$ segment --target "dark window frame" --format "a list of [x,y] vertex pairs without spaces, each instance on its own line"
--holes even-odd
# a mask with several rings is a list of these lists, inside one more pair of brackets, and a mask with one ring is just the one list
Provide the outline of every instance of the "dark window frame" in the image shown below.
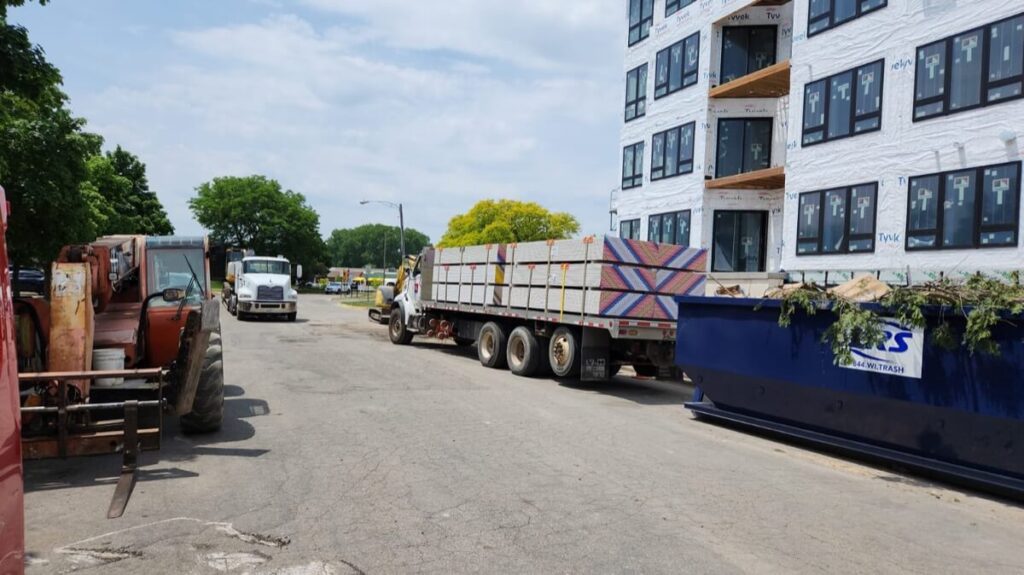
[[[655,79],[654,86],[654,99],[657,100],[674,94],[699,83],[701,41],[700,43],[700,31],[697,31],[663,49],[656,52],[654,74]],[[682,55],[680,62],[682,68],[680,72],[680,87],[674,90],[670,88],[672,75],[671,50],[679,45]],[[686,59],[686,43],[695,37],[696,41],[697,60],[692,71],[687,74]],[[668,72],[664,83],[659,83],[658,76],[658,62],[663,53],[668,61],[667,66]],[[659,95],[659,90],[664,88],[664,92]],[[688,82],[688,78],[693,79]]]
[[[835,0],[829,0],[829,9],[827,14],[819,16],[815,18],[811,18],[810,4],[811,0],[808,0],[808,9],[807,32],[808,39],[843,25],[857,20],[864,16],[878,11],[888,6],[888,0],[883,0],[882,4],[872,7],[865,11],[862,6],[872,0],[858,0],[856,4],[856,12],[854,16],[836,24],[833,17],[835,13]],[[811,31],[812,25],[819,21],[826,21],[829,23],[823,28],[813,32]]]
[[[909,252],[1015,248],[1020,245],[1020,206],[1022,183],[1022,166],[1024,162],[1014,161],[969,168],[957,169],[908,177],[907,191],[905,233],[905,251]],[[976,184],[975,189],[972,242],[970,246],[953,246],[947,247],[942,245],[945,228],[945,211],[943,207],[945,201],[947,176],[973,170]],[[1017,209],[1014,214],[1015,220],[1013,224],[986,225],[982,224],[982,213],[984,205],[984,170],[1015,165],[1017,186],[1015,191]],[[910,195],[914,180],[937,176],[939,184],[936,193],[936,227],[932,228],[911,230],[911,200]],[[982,244],[980,240],[983,233],[1010,231],[1015,232],[1015,242],[1011,244]],[[916,235],[935,235],[935,246],[910,246],[911,234]]]
[[756,272],[741,272],[718,270],[714,269],[714,266],[717,261],[718,248],[715,240],[718,221],[713,214],[712,221],[711,260],[708,268],[713,272],[724,273],[759,273],[767,270],[767,253],[768,233],[770,224],[769,211],[765,210],[745,210],[741,209],[725,210],[719,210],[715,209],[713,213],[758,214],[761,216],[761,229],[762,239],[759,254],[760,269]]
[[[695,121],[691,122],[653,134],[651,148],[652,154],[650,176],[651,182],[693,173],[695,164],[694,153],[696,136],[695,127]],[[664,175],[668,160],[668,151],[666,143],[669,132],[678,132],[677,143],[676,173],[669,175]],[[682,168],[687,161],[683,159],[683,152],[682,137],[683,131],[689,127],[690,137],[688,169],[684,170]],[[655,141],[660,135],[663,139],[661,150],[661,160],[660,175],[656,176],[655,159]]]
[[[640,21],[636,24],[630,24],[629,22],[632,0],[627,3],[627,44],[631,47],[636,45],[642,42],[650,36],[650,30],[653,26],[654,2],[650,0],[650,5],[651,9],[648,15],[644,16],[644,6],[648,0],[634,0],[640,4]],[[636,28],[638,40],[630,41],[629,37],[632,33]],[[645,21],[648,25],[646,34],[643,33]]]
[[[625,172],[625,162],[623,162],[622,185],[622,190],[637,188],[643,185],[644,172],[643,167],[643,158],[645,145],[643,140],[623,147],[623,157],[627,150],[632,148],[633,154],[633,168],[632,175],[627,176]],[[636,154],[638,147],[640,152],[639,169],[637,169],[637,163]]]
[[666,0],[665,16],[666,18],[687,7],[695,3],[697,0]]
[[[917,46],[915,50],[914,96],[912,114],[912,122],[920,122],[1013,101],[1024,98],[1024,71],[1019,75],[994,81],[989,80],[990,66],[991,32],[992,27],[1024,16],[1023,12],[1015,15],[964,30],[946,37]],[[952,93],[952,64],[954,39],[978,30],[982,32],[980,84],[980,99],[979,103],[959,108],[955,110],[950,110],[950,100]],[[943,43],[944,61],[943,94],[918,99],[918,75],[917,64],[922,50]],[[992,89],[1019,82],[1023,84],[1020,94],[989,101],[989,94]],[[942,111],[919,117],[917,111],[919,107],[931,105],[942,102]],[[1024,54],[1018,55],[1024,60]]]
[[[818,232],[817,237],[801,238],[800,233],[803,214],[798,213],[797,230],[797,236],[795,241],[796,257],[828,255],[826,256],[844,255],[873,254],[876,249],[876,236],[878,221],[878,192],[879,186],[877,182],[865,182],[859,184],[806,192],[799,194],[797,203],[798,207],[805,196],[817,195],[819,200],[818,221]],[[829,192],[845,191],[845,198],[846,212],[843,223],[844,237],[841,248],[837,251],[824,252],[825,198]],[[871,233],[851,234],[850,229],[853,207],[851,201],[854,188],[872,187],[874,193],[872,223]],[[850,251],[849,247],[851,241],[871,240],[871,250],[862,250]],[[815,241],[818,247],[812,252],[800,252],[800,243]]]
[[[649,73],[648,64],[645,63],[627,72],[626,89],[626,96],[624,118],[627,123],[642,117],[646,116],[646,102],[647,94],[646,90]],[[629,75],[635,73],[637,77],[636,85],[637,87],[637,93],[630,100],[629,85]],[[643,86],[640,82],[640,70],[645,70]],[[636,113],[640,108],[641,102],[643,105],[643,113]],[[634,116],[630,117],[628,112],[632,106]]]
[[[880,131],[882,126],[882,117],[884,109],[885,69],[885,59],[883,58],[832,74],[823,78],[808,82],[804,85],[802,114],[801,119],[801,146],[805,147],[817,145]],[[853,77],[851,84],[853,95],[850,101],[850,133],[844,135],[829,137],[828,133],[829,119],[831,108],[831,87],[833,78],[850,73]],[[881,74],[879,89],[879,105],[877,111],[857,116],[856,112],[860,91],[856,89],[856,79],[860,70],[880,64]],[[825,87],[823,101],[824,122],[818,127],[807,129],[806,118],[809,92],[811,86],[823,82]],[[875,118],[879,119],[877,127],[861,131],[856,131],[857,123]],[[821,140],[807,142],[807,132],[821,132]]]
[[[623,220],[619,223],[620,238],[638,240],[640,239],[640,234],[641,218],[631,218],[633,219]],[[631,233],[628,236],[623,234],[624,229],[628,225]]]
[[[718,152],[721,145],[721,126],[724,121],[734,121],[738,120],[749,121],[760,121],[769,123],[769,140],[767,164],[769,169],[771,167],[772,157],[772,149],[774,142],[774,131],[775,117],[722,117],[718,118],[717,129],[715,135],[715,178],[726,177],[730,176],[720,176],[720,165]],[[743,136],[744,138],[740,149],[746,151],[746,129],[744,126]],[[744,165],[739,173],[730,175],[738,175],[755,171],[745,169],[745,153],[744,155]]]
[[[648,218],[648,241],[661,244],[689,247],[692,236],[692,211],[689,209],[675,211],[649,215]],[[664,223],[666,219],[673,219],[674,235],[679,239],[679,229],[678,224],[680,215],[685,215],[687,224],[685,243],[678,243],[674,241],[664,241],[664,233],[665,227]],[[659,232],[660,238],[651,239],[650,234],[652,219],[659,218]]]
[[[768,29],[772,30],[774,39],[772,57],[772,62],[767,67],[771,66],[778,63],[779,42],[778,25],[741,25],[737,26],[722,26],[722,41],[719,66],[719,81],[726,84],[724,71],[725,65],[725,40],[726,30],[730,29],[737,30],[744,30],[748,32],[748,49],[749,47],[749,33],[755,30],[764,30]],[[746,75],[753,73],[749,68],[749,54],[745,74],[738,77],[737,79],[741,78]]]

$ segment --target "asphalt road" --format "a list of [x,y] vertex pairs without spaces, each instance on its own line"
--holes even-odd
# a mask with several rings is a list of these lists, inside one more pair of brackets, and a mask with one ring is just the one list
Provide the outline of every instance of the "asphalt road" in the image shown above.
[[25,480],[29,574],[73,571],[134,574],[243,573],[319,574],[432,572],[539,573],[1004,573],[1024,571],[1024,508],[697,421],[681,407],[691,391],[680,385],[620,378],[609,384],[569,384],[543,379],[523,379],[479,366],[474,351],[429,342],[401,348],[388,344],[385,328],[367,323],[364,310],[345,309],[324,296],[303,296],[298,323],[241,322],[222,314],[228,396],[224,430],[208,437],[185,437],[171,424],[160,454],[149,454],[124,518],[104,519],[120,460],[112,457],[29,463]]

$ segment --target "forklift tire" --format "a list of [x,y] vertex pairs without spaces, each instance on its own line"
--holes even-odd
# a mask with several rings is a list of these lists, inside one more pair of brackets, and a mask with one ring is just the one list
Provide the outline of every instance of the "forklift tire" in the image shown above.
[[187,434],[204,433],[214,432],[220,429],[222,424],[224,407],[224,382],[221,337],[219,333],[212,333],[210,339],[192,406],[192,411],[180,417],[180,426],[182,431]]
[[529,328],[520,325],[514,329],[509,336],[507,346],[507,362],[510,370],[513,374],[524,377],[532,377],[538,374],[545,349],[542,349],[537,339]]
[[578,376],[580,372],[581,362],[581,349],[579,335],[575,330],[562,325],[553,332],[548,348],[548,358],[551,369],[555,376],[561,378],[566,378]]
[[414,334],[409,331],[405,323],[404,314],[401,308],[397,307],[391,311],[389,326],[389,336],[392,343],[396,345],[407,345],[411,343]]
[[481,329],[478,342],[478,357],[481,364],[486,367],[494,369],[501,369],[507,366],[507,333],[504,327],[497,323],[493,322],[487,322]]

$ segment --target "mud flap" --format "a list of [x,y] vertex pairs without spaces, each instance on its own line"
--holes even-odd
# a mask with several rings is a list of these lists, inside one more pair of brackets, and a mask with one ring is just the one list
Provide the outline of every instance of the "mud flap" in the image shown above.
[[608,331],[601,329],[583,328],[582,332],[581,359],[581,370],[580,377],[581,381],[607,381],[610,377],[610,337]]

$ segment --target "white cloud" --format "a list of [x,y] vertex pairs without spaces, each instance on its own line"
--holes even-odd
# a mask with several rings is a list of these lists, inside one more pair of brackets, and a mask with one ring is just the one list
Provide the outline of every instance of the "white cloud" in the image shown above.
[[[390,213],[357,206],[363,197],[405,202],[408,223],[437,239],[450,217],[488,196],[528,199],[579,215],[586,232],[600,232],[606,223],[607,191],[616,184],[621,50],[605,55],[605,43],[617,43],[620,1],[569,4],[555,10],[554,3],[535,1],[499,7],[469,1],[408,3],[389,0],[353,3],[305,0],[332,15],[312,21],[295,15],[279,15],[260,21],[172,32],[168,36],[174,48],[165,65],[76,100],[76,108],[112,143],[120,143],[142,155],[149,165],[152,181],[181,231],[198,232],[187,211],[186,201],[195,185],[218,175],[264,173],[307,196],[322,215],[322,231],[393,218]],[[615,17],[602,12],[602,7],[614,9]]]

